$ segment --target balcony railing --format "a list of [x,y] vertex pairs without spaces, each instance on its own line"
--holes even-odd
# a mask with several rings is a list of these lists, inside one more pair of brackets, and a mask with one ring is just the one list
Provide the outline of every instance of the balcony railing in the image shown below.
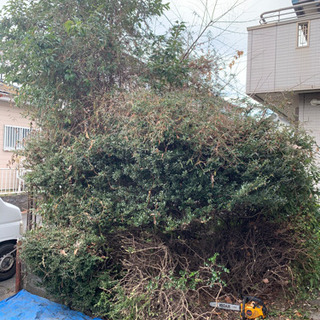
[[25,171],[24,169],[18,169],[0,168],[0,195],[7,194],[13,194],[25,192],[25,183],[23,178]]
[[320,0],[316,0],[310,2],[297,4],[293,6],[270,11],[262,13],[260,17],[260,24],[266,24],[273,23],[282,22],[294,19],[306,17],[310,18],[315,17],[320,17]]

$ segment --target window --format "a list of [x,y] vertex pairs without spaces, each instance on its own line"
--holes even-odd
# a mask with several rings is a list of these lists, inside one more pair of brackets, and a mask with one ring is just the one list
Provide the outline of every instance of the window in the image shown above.
[[23,148],[24,140],[30,133],[30,128],[5,125],[4,128],[4,150],[9,151],[15,150]]
[[297,42],[297,46],[298,48],[302,47],[306,47],[309,46],[309,41],[310,27],[310,23],[308,22],[304,22],[302,23],[298,23]]

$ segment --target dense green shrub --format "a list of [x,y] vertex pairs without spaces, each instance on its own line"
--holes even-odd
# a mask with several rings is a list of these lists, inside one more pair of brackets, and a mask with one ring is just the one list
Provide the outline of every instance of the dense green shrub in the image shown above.
[[[60,300],[76,309],[87,310],[92,310],[93,306],[98,302],[98,294],[100,282],[106,278],[103,272],[108,259],[103,254],[98,255],[96,249],[99,245],[100,239],[91,234],[80,233],[77,229],[71,227],[65,228],[52,226],[48,227],[44,227],[30,234],[27,238],[22,247],[23,258],[30,262],[34,274],[40,277],[43,285],[54,295]],[[106,246],[103,243],[102,247]]]
[[280,127],[267,118],[259,118],[246,114],[248,110],[229,105],[218,98],[199,97],[195,92],[176,92],[160,96],[144,91],[139,91],[100,111],[99,116],[88,119],[88,131],[76,136],[65,132],[66,143],[58,136],[64,133],[47,134],[39,152],[46,154],[46,161],[39,161],[39,153],[34,152],[35,146],[27,148],[29,164],[33,171],[30,176],[37,186],[43,188],[48,199],[44,205],[43,212],[53,222],[63,225],[75,225],[80,228],[92,227],[110,231],[130,227],[156,227],[161,230],[174,230],[188,224],[195,219],[205,222],[217,216],[249,218],[258,214],[264,215],[269,219],[287,219],[313,210],[315,203],[313,186],[316,176],[316,170],[312,158],[313,143],[310,137],[295,129]]
[[[316,190],[313,185],[318,176],[313,157],[314,144],[311,138],[297,129],[280,126],[264,116],[258,116],[246,108],[233,106],[216,97],[205,97],[193,91],[177,91],[159,96],[140,89],[135,94],[115,96],[113,104],[102,105],[96,115],[87,120],[87,131],[75,136],[67,132],[41,131],[26,147],[28,163],[32,171],[29,175],[30,182],[36,185],[44,199],[40,205],[40,212],[47,224],[57,226],[58,229],[45,229],[49,236],[43,236],[43,230],[35,231],[25,243],[25,258],[35,271],[44,259],[48,269],[42,270],[44,278],[48,272],[51,278],[46,284],[75,307],[81,306],[82,296],[77,289],[79,285],[89,290],[96,288],[94,298],[82,305],[88,310],[98,310],[107,316],[111,300],[127,299],[119,285],[104,290],[99,283],[101,277],[108,277],[107,286],[114,280],[117,284],[128,269],[122,264],[125,254],[121,253],[121,240],[116,241],[119,234],[135,234],[139,240],[138,230],[143,230],[149,235],[161,234],[165,245],[176,253],[182,240],[193,250],[200,253],[204,247],[208,248],[190,270],[195,273],[204,261],[217,252],[221,253],[220,261],[231,271],[229,281],[227,275],[222,276],[229,285],[229,290],[250,291],[255,286],[259,287],[258,292],[265,292],[255,283],[240,281],[239,274],[244,271],[242,263],[253,264],[251,256],[257,254],[262,263],[252,269],[255,280],[259,282],[269,275],[274,288],[279,287],[281,281],[297,286],[298,280],[316,267],[319,241],[316,231],[318,222]],[[62,262],[66,257],[56,250],[52,243],[60,244],[60,238],[71,240],[64,247],[72,253],[76,241],[68,236],[69,229],[80,237],[92,239],[95,249],[91,251],[92,244],[86,242],[84,254],[90,254],[89,267],[82,270],[82,256],[71,255],[68,262]],[[51,248],[48,253],[53,260],[47,262],[42,242]],[[172,275],[179,278],[179,269],[184,267],[177,263]],[[316,284],[316,276],[309,276],[305,285]],[[277,268],[278,276],[271,280],[270,267]],[[70,264],[77,269],[71,274],[64,269]],[[181,255],[191,263],[192,258],[182,250]],[[117,269],[110,275],[110,265],[118,265]],[[244,249],[249,242],[259,248]],[[135,297],[137,306],[146,300]],[[296,272],[291,279],[290,268],[296,267]],[[107,256],[109,262],[104,264],[100,259]],[[73,292],[72,300],[65,298]],[[57,269],[50,273],[53,264]],[[215,293],[220,284],[211,290]],[[275,266],[272,257],[278,259]],[[90,275],[81,277],[87,271]],[[34,246],[34,238],[39,245]]]
[[[30,270],[40,276],[49,291],[72,307],[113,319],[192,319],[196,313],[199,320],[214,316],[208,309],[208,301],[217,297],[221,291],[234,294],[267,295],[280,289],[309,290],[319,285],[319,220],[316,184],[319,177],[314,158],[316,147],[312,139],[298,128],[281,126],[268,118],[268,112],[239,103],[231,104],[220,98],[220,60],[209,52],[215,52],[210,35],[204,45],[208,53],[201,55],[195,50],[196,40],[189,48],[183,40],[186,25],[179,22],[162,35],[156,35],[149,27],[151,21],[168,7],[159,0],[93,0],[61,0],[43,1],[9,0],[1,19],[0,34],[2,42],[1,71],[11,83],[19,83],[16,103],[25,109],[38,128],[26,144],[24,152],[28,184],[37,196],[37,212],[42,218],[42,226],[27,235],[22,247],[23,258]],[[213,25],[211,20],[203,31]]]

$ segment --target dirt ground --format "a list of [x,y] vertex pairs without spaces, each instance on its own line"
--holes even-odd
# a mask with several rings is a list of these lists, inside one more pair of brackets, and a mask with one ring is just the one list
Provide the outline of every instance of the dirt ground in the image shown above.
[[[312,300],[308,302],[304,302],[298,305],[291,305],[287,302],[285,307],[283,303],[279,302],[272,305],[268,305],[269,315],[268,313],[267,319],[272,320],[320,320],[320,296],[316,299]],[[15,277],[14,277],[6,281],[0,282],[0,301],[1,301],[15,294]],[[239,312],[226,312],[222,310],[220,311],[216,308],[216,313],[217,319],[230,320],[239,320]]]

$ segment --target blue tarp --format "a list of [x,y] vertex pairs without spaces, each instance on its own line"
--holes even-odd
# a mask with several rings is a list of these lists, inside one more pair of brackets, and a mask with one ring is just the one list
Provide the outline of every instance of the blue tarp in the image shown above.
[[[93,319],[79,312],[74,311],[63,305],[59,304],[38,296],[31,294],[25,290],[21,290],[19,293],[0,302],[0,319],[7,320],[91,320]],[[97,320],[101,320],[102,319],[94,318]]]

